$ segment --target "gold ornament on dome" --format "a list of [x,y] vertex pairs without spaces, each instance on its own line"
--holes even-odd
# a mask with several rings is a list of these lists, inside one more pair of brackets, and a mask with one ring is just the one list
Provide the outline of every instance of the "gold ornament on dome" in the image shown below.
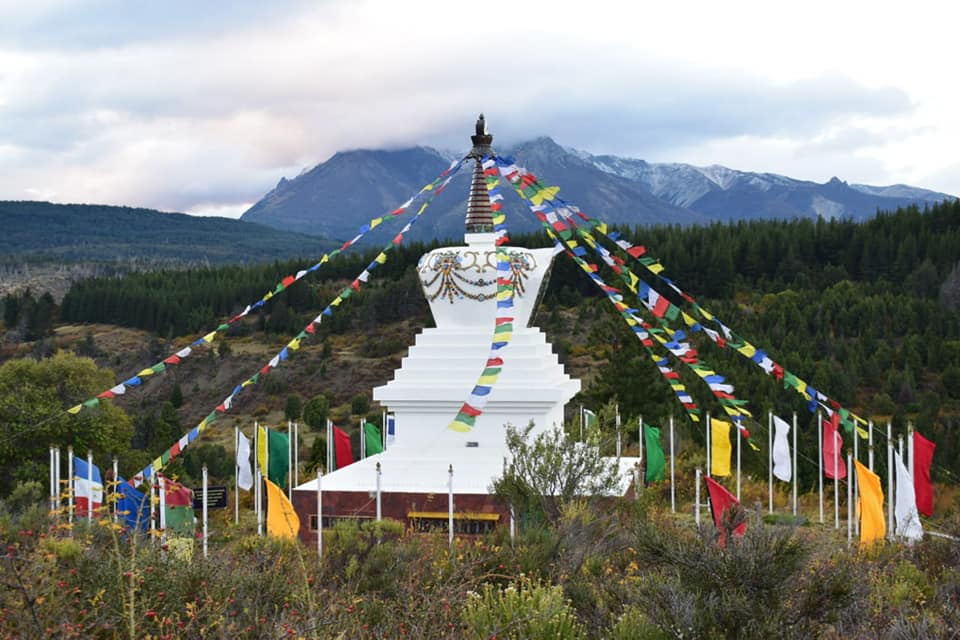
[[[432,302],[438,299],[446,299],[452,304],[458,300],[466,299],[481,302],[495,298],[496,294],[497,252],[493,251],[483,252],[483,258],[480,251],[438,251],[429,255],[420,268],[421,284],[428,301]],[[535,270],[537,265],[534,255],[527,252],[514,250],[507,252],[512,283],[515,297],[522,297],[526,290],[525,281],[529,279],[529,273]],[[492,285],[493,289],[487,294],[483,289]],[[487,273],[492,277],[484,278]]]

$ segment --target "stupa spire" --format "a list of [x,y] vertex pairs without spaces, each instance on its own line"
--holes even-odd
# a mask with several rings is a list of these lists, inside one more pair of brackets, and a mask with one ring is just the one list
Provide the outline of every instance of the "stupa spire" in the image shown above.
[[465,220],[467,233],[485,233],[493,231],[493,213],[491,209],[482,167],[482,157],[493,153],[492,144],[493,136],[487,132],[484,115],[481,113],[476,123],[475,135],[471,136],[473,146],[466,158],[472,158],[475,162]]

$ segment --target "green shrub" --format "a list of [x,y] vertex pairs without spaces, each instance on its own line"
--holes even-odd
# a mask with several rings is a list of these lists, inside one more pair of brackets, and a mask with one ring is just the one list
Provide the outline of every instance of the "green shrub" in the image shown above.
[[463,614],[464,621],[473,637],[480,639],[495,638],[524,640],[553,639],[560,638],[569,639],[586,638],[585,631],[563,594],[562,588],[543,584],[526,577],[522,577],[516,584],[501,589],[485,583],[481,593],[470,593]]

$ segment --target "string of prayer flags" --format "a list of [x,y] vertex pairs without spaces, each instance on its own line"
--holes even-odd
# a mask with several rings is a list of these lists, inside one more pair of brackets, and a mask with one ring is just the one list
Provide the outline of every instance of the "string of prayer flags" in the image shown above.
[[140,386],[144,379],[164,371],[167,365],[178,365],[193,353],[193,348],[211,344],[218,334],[226,330],[246,316],[253,310],[261,307],[274,296],[283,291],[307,275],[316,271],[324,264],[337,255],[348,250],[372,229],[407,212],[413,203],[425,193],[429,193],[429,201],[441,192],[452,176],[462,166],[462,161],[455,161],[432,182],[404,204],[383,216],[373,219],[361,227],[358,234],[339,248],[324,255],[310,268],[298,271],[295,275],[287,275],[255,303],[247,305],[245,309],[189,345],[166,357],[152,366],[142,370],[136,375],[97,395],[93,398],[67,409],[68,413],[76,415],[84,408],[92,408],[99,404],[90,401],[96,399],[113,399],[125,393],[128,388]]
[[[348,286],[296,336],[264,365],[259,371],[240,384],[205,418],[176,444],[162,454],[133,478],[130,483],[143,482],[164,467],[201,434],[207,426],[215,421],[220,413],[224,413],[230,410],[236,396],[249,386],[257,384],[282,362],[289,359],[290,352],[299,349],[301,340],[316,333],[315,325],[321,324],[324,317],[332,315],[333,307],[338,306],[353,294],[355,288]],[[412,219],[410,219],[393,240],[383,248],[381,255],[384,255],[402,242],[405,235],[420,218],[433,200],[453,178],[463,162],[456,162],[445,174],[440,186],[429,190],[430,194]],[[375,260],[363,272],[368,273],[386,261],[385,257],[383,261]]]
[[[496,291],[496,313],[492,340],[486,363],[474,387],[448,428],[461,433],[468,432],[475,426],[477,418],[482,414],[494,386],[504,365],[502,350],[511,342],[513,329],[515,292],[509,257],[504,246],[508,240],[505,217],[499,207],[494,213],[494,221],[497,268]],[[495,168],[496,164],[492,159],[486,157],[481,161],[489,199],[495,191],[499,181],[495,173],[487,173],[488,169]],[[491,201],[491,207],[501,203]]]

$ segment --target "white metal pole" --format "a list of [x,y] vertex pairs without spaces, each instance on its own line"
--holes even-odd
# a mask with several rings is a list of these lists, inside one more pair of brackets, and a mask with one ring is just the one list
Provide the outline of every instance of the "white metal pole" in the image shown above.
[[334,463],[334,452],[333,429],[332,421],[328,417],[327,422],[327,459],[326,472],[329,473],[335,470],[333,469]]
[[161,544],[165,542],[166,538],[165,534],[166,524],[165,501],[165,487],[166,481],[164,476],[160,475],[159,478],[159,508],[160,530],[160,538]]
[[263,519],[261,499],[263,493],[261,488],[262,480],[262,473],[258,464],[256,465],[255,480],[255,484],[258,490],[256,494],[257,536],[263,536]]
[[292,421],[288,420],[287,438],[288,442],[288,452],[287,483],[288,499],[292,501],[292,493],[293,483],[292,470],[293,466],[292,445]]
[[643,428],[644,424],[642,414],[638,421],[638,458],[640,463],[644,462],[643,461],[643,451],[644,439]]
[[706,473],[707,477],[711,477],[711,438],[712,434],[711,423],[711,417],[709,413],[707,413],[706,420]]
[[817,417],[818,431],[818,484],[819,506],[819,520],[822,525],[824,522],[823,485],[823,446],[823,436],[822,413],[818,411]]
[[580,441],[583,442],[584,440],[584,418],[583,405],[581,404],[579,408],[580,426]]
[[887,504],[888,508],[887,523],[888,540],[893,541],[895,528],[894,525],[894,487],[893,483],[894,473],[894,464],[892,430],[892,425],[888,421],[887,428],[887,481],[888,497]]
[[202,468],[202,504],[203,538],[203,555],[205,559],[208,557],[208,472],[207,467],[205,464]]
[[675,454],[674,443],[674,420],[671,414],[669,425],[670,429],[670,467],[671,479],[670,483],[671,499],[671,512],[676,513],[675,475],[675,463],[674,458]]
[[51,445],[49,449],[49,496],[50,512],[53,513],[56,508],[56,494],[55,465],[54,449]]
[[254,494],[253,507],[259,523],[259,515],[260,503],[259,498],[261,490],[258,473],[259,465],[259,426],[256,420],[254,424],[253,441],[253,454],[254,482]]
[[695,474],[695,480],[696,484],[695,489],[695,522],[698,529],[700,525],[700,488],[701,470],[697,467]]
[[768,512],[772,514],[773,512],[773,462],[772,458],[773,440],[773,420],[772,411],[768,411]]
[[323,529],[322,510],[322,472],[318,467],[316,480],[317,516],[317,546],[318,558],[322,558],[322,533]]
[[111,501],[112,521],[116,524],[118,517],[119,484],[118,463],[118,459],[113,456],[112,463],[113,479],[111,489],[112,498]]
[[797,415],[794,411],[792,425],[793,432],[792,473],[793,485],[792,489],[793,515],[798,516],[798,478],[799,472],[797,462]]
[[299,423],[295,421],[293,424],[293,464],[292,468],[293,478],[292,486],[299,486]]
[[453,475],[454,473],[452,464],[449,465],[448,500],[448,536],[451,553],[453,551],[454,533],[454,509],[453,486]]
[[853,473],[851,470],[853,466],[853,456],[848,452],[847,457],[848,472],[847,475],[847,524],[848,546],[852,543],[853,529]]
[[835,429],[833,432],[833,446],[834,452],[833,467],[835,519],[835,529],[839,529],[840,524],[839,515],[839,480],[838,465],[840,460],[839,455],[839,448],[837,441],[839,434]]
[[75,484],[73,480],[74,470],[74,466],[73,462],[74,456],[73,451],[73,447],[69,445],[68,450],[68,522],[72,524],[74,513],[74,494]]
[[364,427],[364,418],[359,416],[360,438],[360,458],[362,459],[366,458],[366,433]]
[[[859,504],[859,488],[855,478],[855,468],[848,464],[847,477],[848,485],[852,485],[852,499],[854,504]],[[854,422],[853,435],[853,460],[859,461],[858,451],[858,445],[859,435],[857,432],[856,425]],[[860,534],[860,524],[858,518],[855,525],[855,533]]]
[[873,424],[872,420],[868,422],[868,467],[871,472],[875,471],[874,470],[874,443]]
[[734,435],[737,444],[736,451],[737,480],[736,481],[737,497],[738,503],[741,498],[741,436],[735,424]]
[[378,522],[382,520],[382,508],[381,493],[382,489],[381,478],[382,473],[381,468],[381,464],[378,460],[376,464],[376,519]]
[[92,522],[93,516],[93,460],[92,451],[88,449],[87,462],[87,489],[88,493],[87,506],[87,519],[88,523]]
[[916,487],[915,471],[914,448],[914,431],[912,422],[908,422],[907,443],[907,461],[909,474]]
[[515,528],[516,530],[515,521],[515,513],[513,505],[511,503],[510,508],[510,517],[509,528],[511,544],[515,543]]
[[155,504],[154,505],[155,495],[155,489],[158,485],[156,481],[159,476],[155,473],[153,477],[148,481],[149,497],[149,510],[150,530],[152,535],[156,531]]
[[617,403],[616,408],[615,420],[616,426],[616,454],[617,458],[621,457],[622,450],[621,433],[621,421],[619,411],[619,407]]
[[[54,474],[56,491],[55,496],[56,500],[55,507],[58,512],[61,505],[61,497],[60,493],[61,479],[61,471],[60,448],[56,447],[54,450]],[[59,519],[59,512],[57,516]]]
[[235,496],[235,525],[239,525],[239,494],[240,490],[239,485],[239,472],[240,468],[239,463],[239,425],[235,425],[234,430],[234,435],[235,453],[234,457],[235,461],[235,488],[234,492]]

